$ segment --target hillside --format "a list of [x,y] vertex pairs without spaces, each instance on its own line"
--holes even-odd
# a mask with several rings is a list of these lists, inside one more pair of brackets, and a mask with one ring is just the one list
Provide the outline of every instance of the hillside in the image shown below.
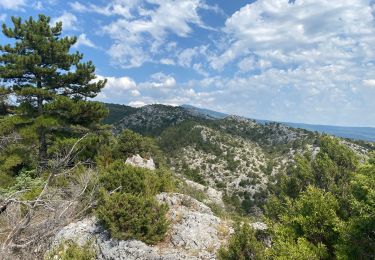
[[[352,139],[366,141],[375,142],[375,127],[352,127],[338,126],[322,125],[306,124],[300,123],[282,122],[278,122],[287,125],[294,128],[299,128],[311,131],[333,135],[339,137]],[[182,107],[190,111],[200,114],[205,115],[219,119],[225,118],[229,115],[227,114],[207,109],[198,108],[193,106],[187,105],[183,105]],[[256,121],[259,123],[270,123],[273,121],[265,120],[261,120],[257,119]]]
[[[236,116],[219,117],[187,108],[161,105],[152,105],[138,108],[116,105],[107,105],[111,110],[106,122],[112,122],[111,126],[101,125],[84,135],[56,140],[48,151],[48,163],[40,174],[34,162],[35,146],[30,146],[11,131],[4,133],[0,142],[3,148],[0,152],[2,182],[0,182],[0,219],[2,254],[9,259],[167,259],[239,259],[244,255],[257,255],[261,259],[290,259],[284,255],[293,252],[293,259],[333,259],[335,255],[351,256],[360,254],[364,260],[374,256],[371,234],[373,227],[372,193],[374,189],[373,176],[375,169],[374,143],[335,138],[278,123],[263,123]],[[3,117],[3,125],[11,117]],[[25,153],[23,149],[30,149],[34,152]]]
[[[307,152],[315,155],[319,150],[319,134],[298,128],[293,128],[283,124],[270,122],[264,123],[236,116],[218,117],[208,111],[201,112],[189,107],[175,107],[160,105],[150,105],[139,108],[132,108],[122,107],[127,110],[123,118],[114,123],[114,131],[118,133],[125,129],[130,129],[141,134],[155,137],[159,145],[167,157],[167,162],[169,166],[177,175],[222,192],[225,200],[239,212],[258,212],[268,194],[270,187],[277,179],[279,174],[289,167],[294,161],[295,155],[301,155]],[[365,158],[369,148],[348,141],[344,141],[359,153],[361,157]]]

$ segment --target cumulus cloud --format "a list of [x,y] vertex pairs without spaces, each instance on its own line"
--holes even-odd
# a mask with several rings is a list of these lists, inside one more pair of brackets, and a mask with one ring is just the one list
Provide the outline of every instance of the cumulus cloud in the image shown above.
[[136,90],[132,90],[131,92],[131,96],[136,97],[140,96],[141,95],[140,91],[139,91],[135,89]]
[[143,101],[137,100],[136,101],[132,101],[128,103],[129,106],[136,107],[141,107],[146,105],[148,104]]
[[148,80],[141,82],[136,82],[132,79],[128,77],[107,77],[99,76],[97,80],[107,78],[107,84],[100,94],[95,99],[105,102],[112,102],[134,106],[142,106],[148,104],[162,103],[170,105],[195,104],[203,105],[213,101],[212,94],[207,92],[198,90],[186,85],[178,85],[172,76],[161,73],[157,73],[150,76]]
[[165,73],[156,73],[150,76],[152,80],[148,82],[144,82],[142,85],[145,87],[158,88],[170,88],[175,86],[176,85],[176,81],[173,76],[167,75],[163,74]]
[[368,87],[375,88],[375,79],[366,79],[368,80],[363,80],[363,84]]
[[108,52],[112,59],[118,64],[125,68],[138,67],[142,65],[146,62],[156,62],[160,61],[164,64],[171,64],[171,59],[160,58],[156,59],[161,51],[168,51],[168,35],[172,34],[182,38],[187,37],[193,32],[192,25],[208,29],[212,29],[205,25],[199,14],[199,10],[208,10],[218,12],[218,8],[211,8],[201,0],[182,0],[178,1],[170,0],[133,0],[129,1],[117,0],[113,0],[105,6],[101,6],[90,4],[83,4],[77,1],[69,4],[74,11],[81,12],[94,12],[109,16],[115,16],[116,19],[103,27],[103,31],[114,41]]
[[87,35],[83,33],[81,34],[80,34],[75,45],[74,46],[75,48],[79,48],[81,46],[86,46],[92,48],[97,48],[95,44],[86,36]]
[[223,30],[229,38],[234,39],[224,51],[211,59],[211,67],[217,70],[222,70],[225,65],[249,53],[254,53],[276,64],[289,64],[297,62],[316,63],[325,64],[334,62],[337,58],[348,60],[355,58],[363,58],[370,61],[374,54],[374,35],[372,10],[367,1],[359,0],[354,1],[348,0],[299,0],[295,1],[267,0],[259,0],[253,3],[246,5],[227,19]]
[[26,0],[1,0],[0,3],[0,7],[5,8],[3,9],[18,10],[22,10],[27,4]]
[[64,13],[60,16],[53,19],[52,20],[52,24],[54,24],[57,22],[62,22],[64,30],[78,30],[78,26],[77,25],[78,21],[77,17],[73,14],[69,12],[64,11]]

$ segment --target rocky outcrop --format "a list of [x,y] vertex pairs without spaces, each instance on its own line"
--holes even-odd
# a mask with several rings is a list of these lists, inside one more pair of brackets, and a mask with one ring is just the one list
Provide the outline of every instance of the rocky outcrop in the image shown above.
[[164,240],[155,246],[151,246],[136,240],[122,241],[110,238],[109,234],[98,224],[96,218],[88,218],[78,222],[70,224],[61,230],[55,237],[52,245],[57,246],[61,241],[72,240],[81,245],[85,244],[89,240],[92,244],[94,249],[96,250],[98,259],[105,260],[109,259],[114,260],[150,259],[167,260],[190,259],[215,259],[217,250],[226,241],[233,232],[230,224],[213,215],[211,209],[202,203],[186,195],[174,193],[170,194],[166,193],[162,193],[157,196],[157,200],[162,203],[166,203],[169,206],[168,217],[170,221],[170,229]]
[[208,187],[203,185],[186,179],[185,182],[187,185],[197,190],[205,193],[207,197],[207,201],[204,201],[205,203],[210,202],[208,203],[213,203],[221,207],[221,208],[225,208],[225,205],[222,199],[223,195],[223,191],[219,191],[211,187]]
[[135,166],[152,170],[155,170],[155,164],[152,158],[148,159],[145,159],[143,158],[138,154],[131,157],[127,158],[126,163],[131,165]]

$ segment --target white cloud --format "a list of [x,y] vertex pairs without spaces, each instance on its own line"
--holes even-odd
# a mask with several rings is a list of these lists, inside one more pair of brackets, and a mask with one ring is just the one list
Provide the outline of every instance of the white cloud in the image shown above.
[[79,2],[75,1],[77,2],[70,2],[69,4],[71,8],[75,11],[80,12],[85,12],[89,11],[89,8]]
[[254,70],[256,67],[257,69],[256,63],[257,63],[254,57],[250,56],[241,60],[238,64],[239,69],[242,71],[246,72]]
[[229,45],[224,46],[223,52],[211,59],[211,67],[217,70],[222,70],[225,65],[249,53],[254,53],[275,63],[289,64],[297,62],[324,63],[333,62],[339,58],[348,60],[353,58],[353,53],[366,60],[371,60],[375,52],[373,45],[375,39],[374,34],[372,9],[368,1],[360,0],[299,0],[292,2],[277,0],[259,0],[242,8],[227,19],[223,30],[232,41]]
[[98,75],[95,81],[102,80],[106,79],[107,81],[106,85],[102,90],[100,94],[95,99],[106,102],[112,102],[123,103],[121,100],[129,96],[139,96],[140,92],[136,89],[137,85],[135,81],[131,78],[126,76],[120,77],[107,77]]
[[121,92],[126,90],[131,89],[136,87],[136,84],[134,80],[128,77],[106,77],[107,81],[105,88],[106,89],[116,93],[117,92]]
[[175,63],[173,59],[166,58],[162,58],[160,61],[161,64],[168,65],[175,65]]
[[139,100],[137,101],[132,101],[128,103],[129,106],[136,107],[141,107],[146,105],[148,104],[143,101],[139,101]]
[[85,46],[93,48],[97,48],[95,44],[89,39],[87,38],[86,34],[82,33],[83,34],[80,34],[75,45],[74,46],[75,48],[79,48],[81,46]]
[[54,24],[57,22],[62,22],[63,29],[66,30],[78,30],[78,25],[77,27],[78,20],[76,16],[74,14],[64,11],[64,13],[60,16],[56,18],[53,19],[51,23]]
[[43,9],[43,3],[40,1],[35,1],[37,2],[33,3],[33,8],[39,10]]
[[[178,1],[170,0],[153,0],[133,1],[129,4],[119,0],[111,2],[108,6],[110,14],[115,14],[121,17],[104,27],[104,31],[114,40],[114,43],[108,52],[114,60],[125,68],[134,67],[138,67],[148,61],[153,61],[153,57],[158,55],[161,49],[168,47],[167,40],[169,34],[173,34],[179,37],[187,37],[191,34],[193,30],[191,25],[207,28],[202,21],[198,12],[202,7],[201,0],[182,0]],[[151,4],[155,7],[151,9],[145,9],[143,3]],[[82,7],[76,4],[76,10],[82,10]]]
[[0,7],[5,8],[3,9],[18,10],[22,10],[27,4],[26,0],[1,0],[0,3]]
[[136,90],[132,90],[131,92],[131,96],[136,97],[140,96],[141,95],[140,91],[139,91],[135,89]]
[[146,82],[142,84],[142,85],[146,87],[161,88],[170,88],[175,86],[176,85],[176,81],[172,76],[166,75],[163,73],[156,73],[150,76],[152,80],[153,81]]
[[370,79],[366,80],[363,80],[363,84],[368,87],[375,88],[375,79]]

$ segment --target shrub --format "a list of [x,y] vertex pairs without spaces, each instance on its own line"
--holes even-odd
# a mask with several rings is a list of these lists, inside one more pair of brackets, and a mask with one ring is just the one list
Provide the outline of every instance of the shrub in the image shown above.
[[86,243],[84,246],[80,246],[76,243],[72,241],[68,240],[69,241],[64,241],[62,242],[55,248],[45,256],[45,260],[56,260],[54,259],[63,260],[92,260],[96,259],[96,254],[92,247],[90,243]]
[[143,197],[125,193],[114,193],[110,195],[102,190],[99,201],[99,206],[96,211],[98,218],[102,224],[110,233],[113,238],[124,240],[133,239],[140,240],[148,244],[154,244],[162,239],[167,231],[168,225],[166,218],[167,207],[164,205],[160,205],[153,197]]
[[311,243],[305,238],[298,238],[296,242],[288,236],[281,239],[277,239],[274,243],[273,247],[267,252],[267,256],[271,259],[280,260],[296,259],[303,260],[316,260],[323,259],[327,257],[326,248],[321,244],[317,246]]
[[183,174],[188,178],[195,182],[199,183],[203,185],[207,185],[207,184],[203,176],[199,171],[198,169],[191,169],[187,167],[184,171]]
[[255,232],[249,224],[245,223],[241,225],[238,223],[234,235],[230,239],[227,248],[223,247],[220,248],[218,254],[218,258],[222,260],[250,260],[265,259],[264,254],[264,247],[262,243],[258,241],[255,236]]
[[158,169],[153,171],[146,169],[132,166],[127,164],[122,161],[116,161],[107,167],[101,169],[100,178],[99,182],[102,187],[109,192],[121,187],[120,191],[126,193],[137,194],[142,195],[151,196],[164,191],[168,191],[172,189],[173,185],[171,174],[166,170],[162,169]]
[[138,154],[144,158],[148,158],[153,157],[155,163],[159,166],[165,164],[164,159],[162,153],[156,144],[154,139],[149,137],[145,137],[141,135],[130,130],[126,129],[119,135],[118,140],[117,148],[116,148],[118,155],[123,158],[127,158],[134,155]]

